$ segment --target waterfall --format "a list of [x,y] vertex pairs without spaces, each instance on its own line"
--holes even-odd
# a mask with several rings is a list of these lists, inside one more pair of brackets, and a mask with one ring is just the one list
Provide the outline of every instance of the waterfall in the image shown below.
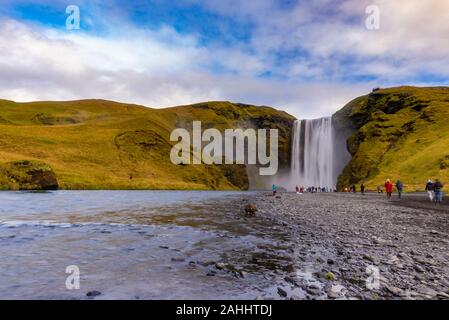
[[311,120],[298,120],[294,122],[291,168],[290,181],[293,186],[300,186],[309,187],[311,186],[333,188],[336,182],[336,178],[334,172],[334,144],[332,122],[332,117],[329,117]]

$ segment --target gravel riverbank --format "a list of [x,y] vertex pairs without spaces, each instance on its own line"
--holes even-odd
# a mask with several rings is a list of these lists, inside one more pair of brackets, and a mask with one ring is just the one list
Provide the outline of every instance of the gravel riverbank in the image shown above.
[[[396,200],[388,201],[382,195],[370,194],[363,196],[359,194],[302,194],[285,193],[275,197],[269,194],[260,194],[246,199],[243,203],[253,203],[258,207],[257,217],[273,221],[273,226],[281,226],[289,231],[295,246],[291,253],[295,269],[279,285],[277,298],[264,296],[258,298],[315,299],[449,299],[449,207],[429,204],[419,198]],[[302,293],[300,297],[288,293],[299,289]]]

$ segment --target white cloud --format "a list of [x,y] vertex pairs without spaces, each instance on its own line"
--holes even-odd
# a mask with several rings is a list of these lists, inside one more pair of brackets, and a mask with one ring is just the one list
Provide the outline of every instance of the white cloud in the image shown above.
[[[348,99],[364,90],[329,84],[292,82],[257,78],[252,75],[263,70],[263,64],[256,58],[239,51],[217,48],[211,51],[198,47],[193,37],[187,40],[172,30],[164,29],[157,32],[144,32],[127,33],[127,38],[100,38],[85,34],[67,33],[30,26],[16,21],[8,20],[0,23],[0,88],[0,94],[2,98],[20,101],[43,100],[61,100],[85,98],[101,98],[142,104],[153,107],[172,106],[210,100],[226,100],[275,106],[286,109],[299,117],[313,117],[331,113]],[[216,61],[237,72],[230,74],[216,74],[203,67],[214,63]],[[323,94],[333,98],[328,101],[323,101]]]
[[[81,32],[67,32],[11,20],[0,20],[0,97],[19,101],[100,98],[142,104],[153,107],[171,106],[209,100],[223,100],[277,106],[301,118],[329,115],[356,96],[366,93],[373,87],[397,84],[425,84],[419,75],[428,74],[449,78],[449,1],[429,0],[373,0],[367,1],[351,0],[339,2],[329,0],[307,1],[288,8],[279,8],[275,0],[245,1],[226,1],[210,0],[201,4],[221,15],[252,23],[253,27],[250,42],[235,41],[226,47],[216,43],[204,47],[193,35],[180,34],[168,26],[155,30],[140,29],[122,22],[119,30],[102,36]],[[365,6],[373,3],[379,5],[381,12],[381,30],[369,31],[364,28]],[[296,51],[304,52],[294,59],[278,62],[277,54]],[[372,76],[380,79],[372,82],[351,83],[346,78]],[[260,78],[266,71],[275,75],[270,78]],[[191,3],[198,0],[183,0]],[[115,21],[109,21],[109,28]]]

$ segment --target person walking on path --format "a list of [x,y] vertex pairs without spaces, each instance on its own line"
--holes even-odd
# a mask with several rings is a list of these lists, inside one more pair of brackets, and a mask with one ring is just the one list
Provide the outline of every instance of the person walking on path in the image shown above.
[[434,196],[434,187],[433,183],[431,179],[429,179],[426,185],[425,190],[427,191],[430,201],[433,202]]
[[272,186],[272,189],[273,195],[276,195],[277,191],[277,187],[274,183]]
[[441,203],[443,199],[443,190],[442,192],[443,185],[437,178],[435,182],[433,185],[434,190],[435,194],[435,202],[437,203]]
[[386,192],[387,196],[387,199],[391,199],[391,197],[393,190],[393,185],[390,180],[391,179],[387,179],[385,185]]
[[403,190],[403,184],[399,179],[396,183],[396,187],[398,194],[399,199],[401,199]]
[[361,194],[364,195],[365,195],[365,187],[363,183],[362,183],[360,187],[361,191]]

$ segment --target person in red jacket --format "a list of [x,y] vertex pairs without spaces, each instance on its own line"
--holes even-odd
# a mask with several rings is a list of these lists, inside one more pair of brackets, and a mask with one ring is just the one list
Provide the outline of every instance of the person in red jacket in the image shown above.
[[391,197],[393,190],[393,185],[390,180],[391,179],[387,179],[385,185],[386,192],[388,200],[389,199],[391,199]]

